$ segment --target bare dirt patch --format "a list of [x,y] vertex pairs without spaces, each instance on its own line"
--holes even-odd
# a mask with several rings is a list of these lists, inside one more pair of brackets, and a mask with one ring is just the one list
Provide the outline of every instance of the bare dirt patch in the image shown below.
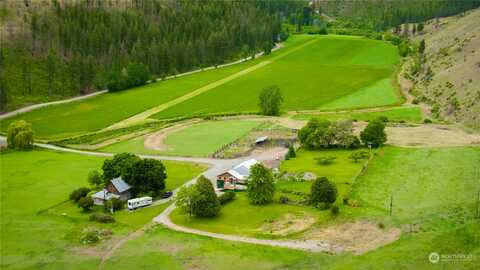
[[158,151],[162,151],[169,150],[168,146],[164,143],[165,138],[174,133],[184,129],[188,127],[193,124],[200,122],[202,120],[192,120],[194,121],[189,121],[166,128],[154,133],[147,136],[146,136],[144,145],[148,149],[156,150]]
[[456,146],[475,145],[480,145],[480,135],[467,133],[459,128],[454,126],[442,125],[419,125],[417,126],[407,126],[387,127],[386,130],[388,137],[388,143],[394,145],[412,147],[437,147]]
[[315,217],[308,215],[304,213],[299,215],[295,215],[288,213],[278,220],[271,223],[267,223],[262,226],[260,230],[267,233],[277,236],[285,236],[290,234],[299,232],[303,231],[307,229],[316,222]]
[[[470,146],[480,145],[480,134],[476,133],[468,133],[459,127],[454,125],[426,124],[419,125],[417,124],[399,124],[395,125],[388,125],[386,128],[387,137],[388,139],[387,144],[404,147],[437,147]],[[354,125],[354,132],[357,136],[366,127],[367,123],[365,122],[356,122]]]
[[395,241],[401,236],[401,230],[397,228],[381,229],[375,224],[364,220],[362,221],[357,221],[353,223],[346,223],[338,225],[335,225],[310,231],[306,236],[307,239],[318,240],[316,239],[324,240],[342,250],[351,252],[356,255],[359,255]]

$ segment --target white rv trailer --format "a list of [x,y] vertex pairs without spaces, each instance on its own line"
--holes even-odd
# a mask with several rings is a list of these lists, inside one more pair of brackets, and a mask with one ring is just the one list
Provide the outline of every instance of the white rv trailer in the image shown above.
[[152,197],[143,197],[139,198],[136,198],[128,200],[128,208],[129,210],[133,210],[137,208],[144,207],[152,204],[153,200],[152,201]]

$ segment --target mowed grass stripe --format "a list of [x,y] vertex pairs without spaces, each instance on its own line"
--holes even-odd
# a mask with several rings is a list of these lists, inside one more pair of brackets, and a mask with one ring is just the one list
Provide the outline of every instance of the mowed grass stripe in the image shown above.
[[31,123],[37,139],[54,139],[63,138],[100,130],[147,110],[180,97],[193,90],[204,86],[255,65],[261,61],[268,60],[280,53],[285,53],[315,38],[308,35],[295,35],[285,42],[282,49],[274,52],[270,55],[233,65],[212,70],[204,71],[181,77],[115,93],[109,93],[90,99],[64,104],[46,107],[16,116],[0,120],[0,127],[2,132],[6,132],[8,125],[13,121],[22,119]]
[[253,66],[247,68],[236,73],[214,82],[197,89],[187,94],[158,106],[145,111],[106,128],[108,130],[120,128],[135,124],[143,121],[149,117],[176,105],[192,98],[208,91],[247,74],[265,66],[279,59],[299,50],[319,40],[317,39],[313,39],[299,46],[284,53],[278,55],[274,57],[269,60],[263,61]]
[[[258,95],[263,88],[272,85],[278,85],[282,91],[284,96],[283,111],[310,110],[316,110],[322,105],[344,97],[382,81],[391,78],[399,58],[396,47],[383,41],[376,41],[363,38],[341,37],[319,37],[307,47],[299,47],[293,52],[263,68],[226,83],[165,110],[152,116],[152,118],[161,119],[217,113],[249,112],[258,111]],[[357,107],[370,107],[392,105],[398,102],[393,85],[388,85],[380,91],[369,91],[368,95],[373,93],[372,100],[361,95],[357,98],[346,101],[346,106]]]

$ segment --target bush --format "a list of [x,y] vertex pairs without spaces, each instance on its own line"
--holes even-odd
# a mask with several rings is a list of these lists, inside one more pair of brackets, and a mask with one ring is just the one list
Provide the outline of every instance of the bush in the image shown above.
[[236,194],[234,191],[226,191],[220,196],[219,197],[219,201],[221,205],[225,205],[227,203],[231,201],[235,198]]
[[113,216],[108,214],[100,213],[95,213],[91,214],[89,219],[92,221],[96,221],[102,223],[111,223],[115,222],[115,220]]
[[312,183],[310,196],[310,200],[313,205],[317,205],[317,204],[322,202],[330,204],[335,202],[337,195],[337,190],[336,186],[332,183],[325,177],[322,177],[318,178]]
[[78,202],[78,206],[83,209],[83,211],[87,212],[90,211],[94,204],[93,200],[92,198],[88,196],[89,197],[84,197],[80,198]]
[[122,201],[118,198],[111,198],[105,205],[105,209],[106,211],[110,211],[110,209],[113,209],[113,211],[117,211],[122,209],[124,205]]
[[279,197],[279,202],[282,204],[286,204],[291,200],[287,197],[282,195],[282,196]]
[[30,124],[23,120],[18,120],[13,122],[8,126],[7,133],[7,147],[11,149],[22,150],[28,150],[33,148],[33,132]]
[[73,192],[69,195],[69,199],[74,201],[77,202],[82,198],[86,197],[87,195],[90,191],[90,189],[86,187],[82,187],[72,191]]
[[426,118],[426,120],[425,118],[423,122],[426,123],[432,123],[432,120],[428,118]]
[[317,208],[321,210],[326,210],[330,208],[330,204],[328,204],[330,203],[320,202],[316,204],[316,208]]
[[89,231],[81,238],[81,242],[85,244],[92,244],[97,243],[100,239],[99,232],[94,230],[90,231]]
[[339,214],[339,207],[335,205],[335,207],[334,205],[331,209],[331,214],[336,216],[337,215]]
[[320,165],[329,165],[333,163],[336,159],[336,157],[334,156],[324,156],[326,157],[321,157],[317,158],[317,163]]

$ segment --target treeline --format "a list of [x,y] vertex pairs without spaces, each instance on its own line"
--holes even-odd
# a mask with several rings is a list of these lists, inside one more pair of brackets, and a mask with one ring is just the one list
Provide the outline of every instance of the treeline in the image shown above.
[[476,0],[442,0],[430,1],[408,0],[384,1],[386,0],[359,0],[355,1],[347,0],[330,1],[322,0],[315,0],[312,5],[312,12],[326,14],[346,22],[344,26],[350,28],[366,28],[378,31],[383,31],[401,24],[408,23],[415,23],[439,17],[450,16],[461,13],[480,6],[480,1]]
[[[202,67],[221,64],[242,57],[247,57],[264,48],[270,48],[286,35],[281,33],[281,21],[285,14],[299,6],[299,2],[257,1],[215,1],[211,0],[193,1],[138,0],[122,1],[89,0],[81,1],[54,1],[41,5],[37,2],[27,1],[10,1],[8,8],[25,10],[23,16],[11,30],[3,27],[0,52],[0,109],[5,110],[24,104],[82,94],[105,88],[110,79],[121,79],[129,65],[145,66],[154,77],[164,77]],[[9,10],[4,6],[1,13],[4,21],[16,11]],[[135,84],[124,75],[125,79],[119,83]]]

